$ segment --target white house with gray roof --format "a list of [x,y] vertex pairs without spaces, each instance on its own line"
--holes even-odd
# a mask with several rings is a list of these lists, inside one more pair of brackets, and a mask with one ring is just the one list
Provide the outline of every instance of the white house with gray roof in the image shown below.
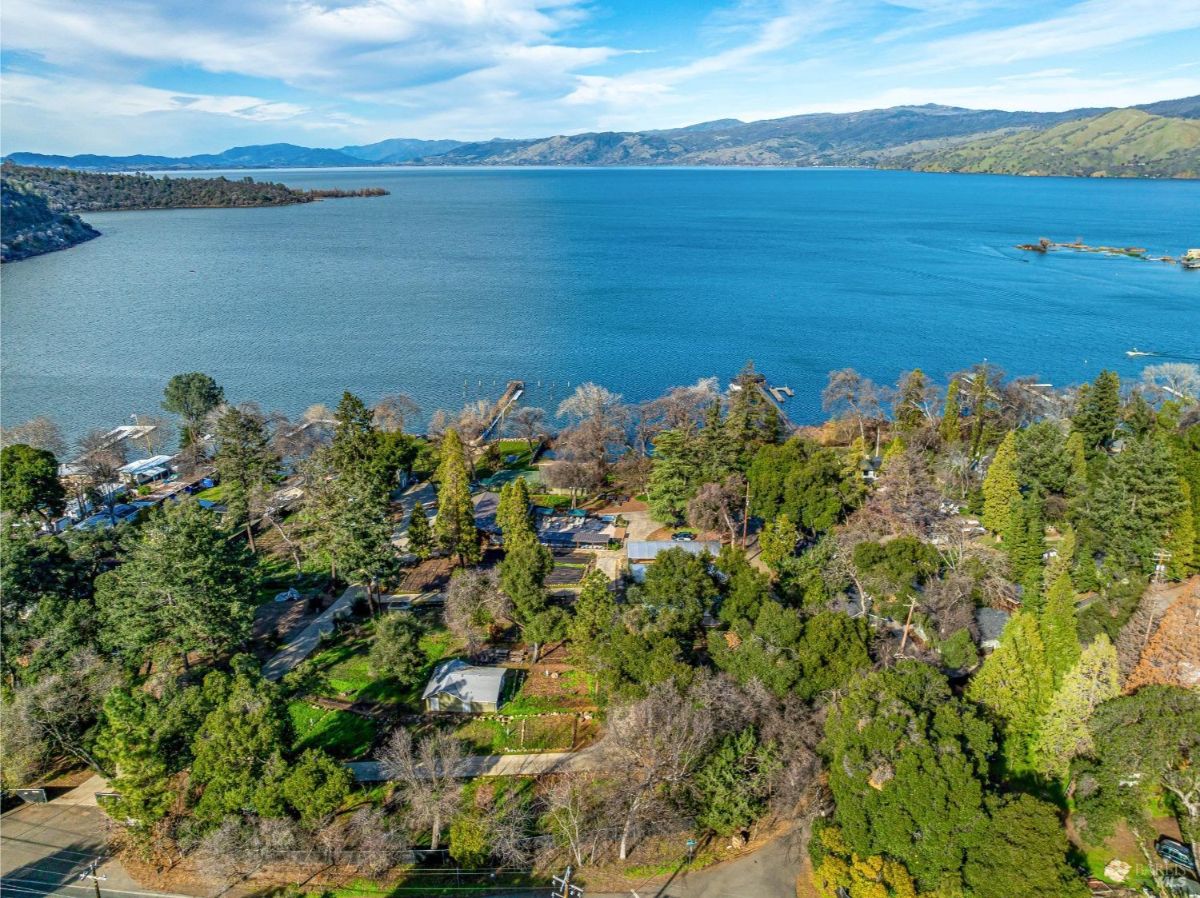
[[509,672],[508,668],[473,666],[459,658],[438,664],[421,697],[428,712],[491,713],[497,712],[501,704],[505,680]]

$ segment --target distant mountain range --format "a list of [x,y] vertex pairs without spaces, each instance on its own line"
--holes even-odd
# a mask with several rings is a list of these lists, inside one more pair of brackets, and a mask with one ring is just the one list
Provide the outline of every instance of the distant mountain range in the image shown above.
[[823,113],[752,122],[725,119],[674,129],[628,132],[603,132],[524,139],[497,139],[481,142],[395,138],[372,144],[328,149],[279,144],[233,148],[222,153],[180,157],[148,156],[58,156],[18,152],[5,157],[20,164],[111,171],[407,165],[440,166],[482,165],[595,166],[631,165],[864,166],[944,171],[1002,172],[1019,174],[1196,177],[1200,170],[1200,124],[1200,96],[1123,109],[1091,108],[1052,113],[981,110],[935,105],[905,106],[843,114]]

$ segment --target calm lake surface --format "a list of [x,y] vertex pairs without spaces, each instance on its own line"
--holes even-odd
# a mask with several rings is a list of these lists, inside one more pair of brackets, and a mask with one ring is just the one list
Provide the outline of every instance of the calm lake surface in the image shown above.
[[703,376],[731,377],[749,357],[774,382],[795,388],[787,410],[797,422],[819,417],[819,393],[829,370],[850,365],[883,383],[917,365],[938,379],[981,359],[1058,384],[1090,379],[1105,366],[1135,378],[1147,360],[1125,358],[1132,347],[1200,358],[1200,272],[1130,259],[1063,253],[1041,257],[1012,247],[1044,236],[1177,254],[1200,243],[1200,183],[1034,179],[844,170],[382,170],[260,171],[253,175],[299,187],[387,187],[391,196],[273,208],[88,214],[104,236],[69,250],[4,266],[2,301],[2,418],[8,424],[50,414],[72,435],[158,409],[163,384],[174,373],[200,369],[219,379],[228,397],[294,413],[317,401],[333,405],[347,387],[371,400],[386,392],[408,392],[428,411],[498,394],[509,377],[528,381],[531,402],[551,408],[577,383],[591,379],[638,401]]

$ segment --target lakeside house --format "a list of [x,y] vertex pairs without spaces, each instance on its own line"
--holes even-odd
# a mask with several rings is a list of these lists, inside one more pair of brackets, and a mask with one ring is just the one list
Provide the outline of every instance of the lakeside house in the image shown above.
[[653,563],[662,552],[674,549],[680,549],[692,555],[708,554],[716,558],[722,546],[719,540],[652,540],[648,541],[630,540],[626,548],[626,554],[629,564],[629,572],[634,581],[641,583],[644,579],[648,566]]
[[118,473],[123,480],[136,487],[158,480],[165,479],[174,473],[172,462],[174,457],[169,455],[155,455],[150,457],[136,460],[128,463],[118,468]]
[[431,712],[479,713],[495,713],[500,707],[506,678],[510,672],[508,668],[473,666],[459,658],[438,664],[422,695],[425,710]]

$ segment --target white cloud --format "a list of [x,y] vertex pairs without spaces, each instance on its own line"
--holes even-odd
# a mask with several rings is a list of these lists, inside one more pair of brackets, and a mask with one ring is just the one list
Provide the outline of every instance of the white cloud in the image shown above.
[[920,58],[903,64],[881,68],[872,73],[881,75],[1011,64],[1027,60],[1061,56],[1123,44],[1140,39],[1200,26],[1200,3],[1195,0],[1086,0],[1069,7],[1062,14],[1025,24],[974,32],[927,43],[919,49]]

